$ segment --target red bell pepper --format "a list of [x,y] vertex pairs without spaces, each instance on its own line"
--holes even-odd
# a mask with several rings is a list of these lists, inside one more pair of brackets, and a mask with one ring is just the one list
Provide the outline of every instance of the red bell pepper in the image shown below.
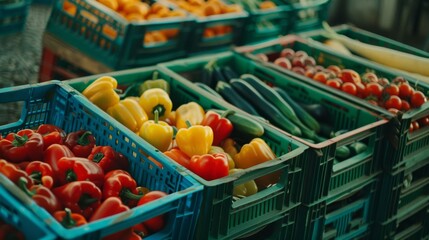
[[193,155],[190,161],[189,169],[196,174],[204,179],[209,181],[227,176],[229,172],[228,157],[223,153],[213,153],[215,154]]
[[77,130],[79,131],[72,132],[68,134],[67,135],[65,140],[64,143],[67,147],[69,147],[76,157],[81,157],[88,158],[92,150],[95,146],[95,138],[90,131],[82,130]]
[[50,124],[41,124],[36,131],[38,133],[42,135],[44,143],[44,150],[48,147],[53,144],[63,144],[64,139],[66,135],[65,131],[58,127],[54,125]]
[[0,173],[4,175],[14,183],[18,186],[19,180],[22,176],[23,177],[27,180],[27,186],[28,188],[32,186],[33,185],[33,181],[32,180],[25,171],[18,168],[13,164],[6,161],[7,160],[1,159],[0,160]]
[[58,144],[53,144],[47,148],[44,152],[44,155],[43,160],[51,166],[54,173],[55,175],[58,171],[58,167],[57,164],[58,160],[62,158],[63,157],[74,157],[73,153],[67,146]]
[[133,226],[133,232],[134,232],[139,236],[142,238],[143,238],[149,235],[150,234],[148,230],[144,224],[142,223],[140,223]]
[[209,126],[213,131],[213,141],[212,145],[219,146],[223,140],[227,138],[232,133],[233,129],[233,125],[230,120],[225,117],[233,111],[225,111],[225,113],[221,115],[213,111],[210,110],[206,112],[204,117],[201,123],[201,125],[205,126]]
[[27,187],[28,183],[27,179],[23,177],[22,176],[19,180],[19,187],[40,206],[42,207],[51,214],[61,209],[61,204],[51,190],[42,185],[34,185],[30,188]]
[[59,187],[55,188],[52,190],[56,197],[63,203],[64,207],[68,208],[74,213],[78,213],[82,215],[87,219],[91,217],[93,213],[99,206],[101,202],[102,194],[101,190],[92,182],[88,181],[74,181],[76,182],[71,182]]
[[59,159],[57,163],[58,169],[58,173],[57,177],[60,184],[64,184],[75,181],[91,181],[97,186],[101,188],[104,182],[104,173],[99,165],[85,158],[75,157],[64,157]]
[[98,164],[103,170],[106,173],[112,170],[118,169],[122,169],[124,170],[128,169],[128,160],[121,154],[115,151],[112,147],[108,146],[97,146],[93,148],[91,153],[88,157],[88,159]]
[[43,154],[43,139],[41,135],[37,133],[30,129],[25,129],[15,133],[9,133],[5,139],[0,140],[0,155],[7,160],[14,163],[18,163],[26,161],[38,160],[42,160]]
[[[90,219],[90,223],[91,222],[111,216],[122,212],[129,211],[130,209],[128,206],[124,205],[118,197],[110,197],[106,199],[105,199],[100,206],[99,206]],[[128,228],[115,233],[103,238],[104,240],[109,239],[115,240],[119,239],[123,239],[123,236],[129,235],[132,230],[132,228]]]
[[87,224],[87,222],[84,216],[80,214],[76,213],[72,213],[70,209],[68,208],[66,208],[62,211],[56,211],[53,215],[56,220],[61,223],[64,227],[68,229],[71,228],[76,227]]
[[164,152],[164,154],[176,162],[183,166],[187,168],[189,167],[190,159],[190,158],[187,154],[182,151],[177,147]]
[[120,173],[115,174],[111,176],[105,180],[103,187],[103,199],[106,199],[110,197],[119,197],[125,205],[130,206],[129,203],[132,203],[132,200],[137,201],[144,195],[139,195],[132,193],[136,191],[137,184],[135,180],[128,174]]
[[46,187],[50,189],[52,188],[54,184],[53,171],[51,166],[47,163],[39,161],[34,161],[29,163],[25,169],[26,173],[30,176],[29,177],[33,179],[33,183],[36,184],[41,184]]
[[[163,215],[160,215],[150,219],[143,222],[144,226],[151,232],[156,232],[160,230],[165,226],[166,218],[165,214],[161,214]],[[139,201],[137,205],[140,206],[156,200],[166,196],[168,195],[167,193],[160,191],[151,191],[143,196]]]

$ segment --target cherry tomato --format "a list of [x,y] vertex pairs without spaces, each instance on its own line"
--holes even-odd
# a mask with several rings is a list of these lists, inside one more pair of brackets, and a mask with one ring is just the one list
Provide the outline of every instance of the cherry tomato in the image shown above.
[[357,96],[361,98],[365,98],[365,89],[366,89],[364,84],[361,82],[359,82],[355,84],[357,88]]
[[387,78],[380,78],[379,77],[378,82],[381,86],[385,86],[391,83],[389,81]]
[[414,129],[413,123],[410,123],[409,130],[410,134],[411,133],[415,130]]
[[303,67],[292,67],[292,71],[300,75],[305,75],[305,71]]
[[340,77],[343,81],[344,82],[358,83],[362,82],[361,81],[360,75],[355,71],[350,69],[343,69],[341,72],[341,77]]
[[289,59],[290,60],[292,59],[295,54],[295,51],[293,49],[289,48],[286,48],[282,50],[280,54],[280,57],[285,57]]
[[341,74],[341,68],[338,66],[334,65],[330,65],[326,68],[334,72],[338,78]]
[[419,107],[424,104],[427,100],[426,96],[420,91],[416,91],[412,94],[411,99],[411,106],[415,108]]
[[378,99],[381,99],[383,88],[379,83],[375,82],[370,82],[366,85],[365,92],[365,97],[369,97],[370,96],[374,97]]
[[299,50],[295,52],[294,56],[297,57],[308,57],[308,55],[305,51],[301,50]]
[[306,64],[304,62],[304,57],[299,57],[295,56],[291,61],[292,66],[294,67],[298,67],[305,68]]
[[401,97],[403,99],[407,99],[411,97],[414,91],[413,87],[412,87],[407,83],[403,83],[399,85],[399,97]]
[[383,93],[383,95],[390,96],[394,96],[392,95],[398,96],[399,94],[399,88],[398,86],[393,84],[388,84],[390,85],[384,86]]
[[388,109],[393,108],[398,109],[398,110],[402,108],[402,99],[395,95],[391,95],[385,103],[385,108]]
[[405,112],[409,110],[410,110],[411,107],[410,104],[407,100],[403,99],[402,100],[401,110]]
[[393,84],[398,85],[405,83],[409,83],[405,80],[405,78],[401,76],[396,76],[398,77],[395,77],[392,81]]
[[314,58],[309,56],[304,58],[304,62],[306,66],[315,66],[316,64],[316,62]]
[[333,78],[335,79],[330,79],[326,81],[326,85],[334,88],[339,89],[341,88],[341,84],[342,84],[341,80],[337,78]]
[[355,84],[350,82],[346,82],[342,84],[341,89],[343,91],[347,93],[352,95],[356,95],[357,93],[357,88]]
[[[143,223],[147,228],[149,230],[152,232],[156,232],[160,230],[164,227],[165,223],[165,215],[160,215],[145,221]],[[164,192],[160,191],[151,191],[147,193],[142,197],[141,197],[137,204],[138,206],[146,204],[152,201],[154,201],[160,198],[167,196],[168,195]]]
[[413,127],[414,132],[415,131],[421,128],[420,127],[420,126],[418,122],[417,121],[413,121],[412,123]]
[[424,117],[418,120],[420,126],[428,126],[429,124],[429,116],[425,117]]
[[378,83],[378,79],[377,75],[373,72],[367,72],[362,75],[362,82],[365,84],[371,83],[373,82]]
[[317,71],[313,68],[315,67],[310,66],[306,66],[305,71],[305,76],[307,76],[309,78],[313,78],[316,72]]
[[324,72],[318,72],[314,74],[313,79],[317,81],[325,84],[327,82],[328,78],[328,74]]

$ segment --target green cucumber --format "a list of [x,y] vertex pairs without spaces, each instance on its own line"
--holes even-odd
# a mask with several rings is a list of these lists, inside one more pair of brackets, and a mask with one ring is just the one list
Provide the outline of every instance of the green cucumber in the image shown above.
[[215,96],[216,97],[223,99],[223,97],[217,92],[213,89],[207,85],[201,82],[195,82],[194,84],[198,86],[200,88],[208,93],[209,93]]
[[228,82],[232,79],[237,78],[239,78],[239,76],[235,71],[231,69],[232,68],[228,66],[224,66],[223,68],[222,66],[222,72],[224,77]]
[[[230,120],[234,126],[234,130],[238,131],[247,135],[258,137],[262,136],[264,133],[264,129],[262,125],[257,121],[242,114],[236,113],[237,112],[232,112],[225,117]],[[225,113],[226,111],[227,110],[212,109],[208,109],[215,112],[216,112],[221,115]]]
[[348,146],[352,154],[355,155],[359,154],[366,151],[368,147],[367,146],[365,143],[361,142],[356,142],[354,143],[353,143]]
[[277,108],[284,117],[288,119],[300,128],[303,136],[310,139],[315,140],[317,139],[316,135],[314,130],[312,130],[305,126],[302,122],[297,116],[294,110],[282,97],[279,93],[275,91],[261,80],[253,75],[249,74],[244,74],[239,77],[248,83],[253,87],[266,99],[276,108]]
[[326,106],[323,105],[318,103],[312,104],[307,104],[299,103],[300,106],[314,118],[322,122],[329,122],[330,118],[329,112]]
[[272,123],[278,127],[288,132],[293,135],[298,136],[302,135],[301,129],[298,127],[281,113],[277,108],[268,101],[251,85],[243,79],[234,79],[230,81],[231,86],[242,96],[251,103],[252,103],[259,112]]
[[250,114],[259,116],[260,115],[256,109],[240,95],[235,91],[229,83],[223,81],[219,81],[216,86],[215,89],[226,101],[237,107]]
[[351,156],[351,152],[349,148],[346,146],[341,146],[337,148],[336,149],[335,154],[335,158],[339,160],[344,160],[350,157]]
[[305,110],[289,96],[286,91],[278,87],[273,87],[273,90],[277,92],[292,108],[295,112],[299,119],[308,127],[312,130],[316,132],[320,132],[320,126],[316,119],[315,119]]

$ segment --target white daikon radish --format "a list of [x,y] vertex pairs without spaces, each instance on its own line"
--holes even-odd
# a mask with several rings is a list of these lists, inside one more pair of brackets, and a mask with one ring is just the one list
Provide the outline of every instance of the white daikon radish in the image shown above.
[[339,41],[350,50],[368,59],[384,65],[389,66],[393,68],[403,70],[409,72],[415,73],[426,76],[429,76],[429,58],[426,58],[410,54],[392,49],[373,45],[364,43],[350,38],[346,36],[337,33],[325,22],[323,22],[323,26],[327,33],[326,34],[331,38]]
[[337,51],[346,55],[347,55],[351,56],[352,54],[347,47],[346,47],[340,42],[336,40],[332,39],[328,39],[322,43],[324,44],[324,45],[329,47]]

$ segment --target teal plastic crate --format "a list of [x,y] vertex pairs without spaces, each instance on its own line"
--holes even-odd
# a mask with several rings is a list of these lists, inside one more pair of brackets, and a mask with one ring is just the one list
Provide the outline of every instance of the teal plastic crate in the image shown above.
[[[219,54],[193,58],[186,60],[180,60],[159,64],[168,74],[183,81],[197,82],[201,80],[201,70],[210,60],[217,59],[218,66],[229,66],[239,74],[250,73],[262,80],[285,89],[292,98],[297,99],[306,104],[320,103],[329,110],[330,117],[335,130],[348,129],[349,131],[336,137],[317,144],[314,144],[279,129],[284,134],[298,140],[309,147],[306,156],[307,160],[299,165],[293,165],[292,169],[301,169],[305,180],[301,184],[302,188],[296,188],[292,190],[296,196],[301,196],[301,202],[309,204],[319,200],[327,196],[328,192],[334,193],[344,191],[348,185],[360,179],[365,179],[374,175],[379,171],[380,151],[383,140],[383,127],[388,121],[382,117],[372,113],[320,90],[274,71],[232,52],[227,52]],[[337,148],[357,141],[363,141],[367,143],[368,147],[367,151],[334,164],[335,152]],[[230,108],[240,110],[226,102]],[[292,182],[291,187],[296,185]]]
[[[152,65],[157,63],[182,57],[187,55],[185,47],[187,46],[189,34],[192,25],[194,21],[192,17],[170,18],[140,22],[129,22],[117,13],[94,0],[82,1],[84,0],[57,0],[53,6],[50,18],[47,25],[46,31],[62,41],[77,49],[97,61],[103,63],[113,69],[117,70]],[[146,35],[151,32],[160,30],[170,30],[179,32],[175,37],[165,42],[161,43],[146,44],[144,41]]]
[[[13,197],[3,185],[3,184],[10,185],[14,185],[7,178],[0,174],[0,181],[3,183],[0,187],[0,193],[2,197],[0,199],[0,221],[11,225],[14,227],[24,235],[26,239],[54,240],[56,237],[50,230],[47,225],[39,221],[29,209],[22,207],[22,205],[17,199]],[[30,204],[36,205],[34,202]],[[15,186],[12,187],[16,188]]]
[[291,3],[293,10],[293,23],[291,31],[295,33],[312,30],[322,27],[322,22],[328,18],[330,3],[331,5],[331,0],[312,0],[310,1],[300,1]]
[[[429,52],[425,51],[403,43],[394,40],[380,35],[375,33],[364,30],[352,25],[346,24],[331,27],[336,32],[343,35],[348,37],[365,43],[388,48],[427,58],[429,57]],[[322,33],[324,32],[323,28],[310,31],[304,32],[299,33],[300,36],[306,38],[310,38],[318,42],[322,43],[328,39]]]
[[372,238],[373,239],[390,239],[401,240],[405,239],[409,240],[420,239],[427,239],[429,236],[429,234],[427,222],[429,218],[429,211],[428,202],[423,206],[410,206],[409,208],[399,211],[397,215],[385,222],[380,224],[380,223],[375,224],[374,232]]
[[375,207],[376,200],[378,197],[378,186],[380,182],[377,178],[374,178],[363,181],[354,187],[349,188],[347,192],[332,198],[326,198],[316,203],[309,205],[304,205],[300,206],[299,212],[296,225],[297,226],[295,239],[366,239],[370,234],[374,223],[376,210]]
[[243,34],[240,37],[239,45],[264,41],[265,40],[275,38],[279,36],[287,34],[291,29],[293,25],[293,10],[292,6],[288,5],[281,1],[274,0],[273,2],[276,4],[276,8],[261,10],[263,9],[249,9],[245,3],[247,2],[243,0],[230,0],[230,2],[242,5],[249,14],[249,16],[246,21]]
[[[203,186],[197,182],[180,167],[171,164],[163,158],[153,147],[125,129],[122,125],[118,125],[106,118],[104,112],[95,107],[84,98],[65,89],[57,81],[48,83],[29,85],[0,89],[0,102],[23,102],[21,119],[16,122],[1,126],[0,131],[1,135],[27,128],[33,128],[46,123],[53,124],[69,132],[85,129],[90,131],[96,139],[96,145],[108,145],[128,158],[130,165],[129,171],[140,187],[144,186],[151,190],[159,190],[170,194],[158,201],[134,208],[130,211],[114,215],[110,217],[78,227],[70,229],[66,229],[58,222],[44,209],[39,207],[15,186],[9,187],[7,192],[20,200],[15,203],[12,197],[3,199],[9,201],[4,205],[9,204],[14,204],[21,208],[27,209],[32,212],[32,217],[49,228],[58,239],[98,239],[134,225],[161,214],[167,214],[166,226],[161,230],[144,239],[188,239],[193,237],[202,199]],[[163,164],[163,170],[156,166],[148,157],[152,157]],[[2,180],[1,185],[5,187],[8,186]],[[14,208],[10,211],[19,211]]]
[[343,68],[353,69],[359,73],[363,73],[369,70],[373,70],[376,75],[380,77],[384,77],[391,80],[398,76],[403,76],[409,81],[411,85],[416,86],[424,93],[429,92],[429,85],[417,80],[410,76],[400,74],[389,70],[379,65],[357,58],[344,56],[325,48],[321,48],[318,44],[312,44],[294,35],[290,35],[260,44],[244,46],[236,49],[236,51],[241,53],[245,56],[265,66],[273,69],[287,76],[297,79],[306,84],[314,86],[331,95],[340,97],[348,102],[353,103],[367,109],[372,112],[386,116],[390,119],[390,123],[386,126],[385,135],[387,140],[386,143],[382,166],[386,171],[394,171],[402,167],[408,162],[417,161],[426,158],[427,154],[425,150],[429,147],[429,127],[422,128],[417,131],[409,132],[409,127],[412,122],[429,115],[429,103],[425,103],[420,107],[395,116],[384,108],[372,105],[365,100],[359,98],[337,90],[319,82],[280,67],[271,62],[262,62],[256,57],[256,54],[263,53],[267,54],[270,61],[274,61],[278,57],[281,50],[287,47],[297,50],[301,50],[306,51],[309,56],[313,56],[317,63],[323,66],[336,65]]
[[383,173],[382,182],[382,187],[380,188],[381,194],[384,198],[380,200],[378,208],[377,221],[380,222],[384,222],[393,217],[399,212],[403,211],[411,207],[418,207],[426,204],[429,200],[429,159],[427,159],[413,164],[392,173],[388,172]]
[[[279,133],[268,125],[264,125],[265,133],[261,138],[265,140],[277,156],[275,160],[266,162],[245,170],[244,175],[236,174],[210,181],[206,181],[190,171],[186,172],[204,186],[203,200],[195,235],[195,239],[229,239],[249,233],[260,227],[261,222],[271,222],[290,205],[289,200],[292,196],[289,185],[289,166],[297,162],[303,161],[303,153],[307,147],[292,139]],[[225,105],[213,98],[207,97],[205,93],[188,82],[174,79],[159,68],[140,68],[131,70],[114,72],[107,74],[117,79],[120,86],[129,86],[134,83],[139,83],[151,79],[154,71],[159,71],[159,77],[169,82],[170,88],[170,95],[173,102],[173,110],[182,104],[192,101],[199,103],[205,109],[227,109]],[[253,179],[270,174],[280,170],[281,177],[278,183],[251,196],[236,200],[233,199],[233,187]],[[81,93],[90,83],[101,75],[97,75],[62,82]],[[179,165],[164,155],[165,161],[170,161],[175,165]],[[110,118],[111,123],[121,124]]]
[[0,2],[0,36],[3,35],[14,33],[22,31],[25,25],[27,17],[29,13],[30,3],[31,5],[31,0],[7,0]]

